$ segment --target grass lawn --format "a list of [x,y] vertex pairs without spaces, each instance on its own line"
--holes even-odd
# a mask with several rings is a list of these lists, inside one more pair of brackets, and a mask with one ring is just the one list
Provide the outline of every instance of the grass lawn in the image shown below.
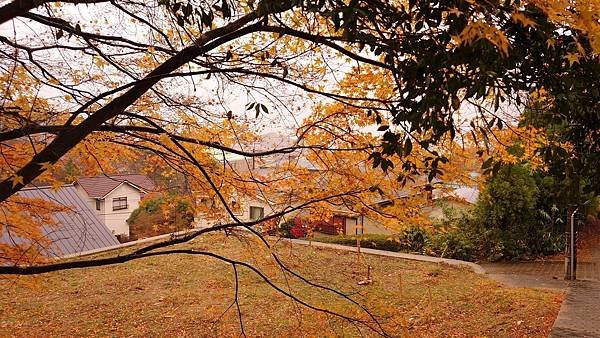
[[[185,255],[169,255],[147,258],[119,265],[57,272],[30,278],[0,279],[0,336],[44,337],[49,336],[161,336],[170,337],[239,336],[240,325],[235,304],[231,308],[235,287],[233,266],[210,257]],[[508,289],[491,280],[463,268],[367,255],[361,257],[354,253],[315,248],[281,242],[274,244],[274,249],[290,267],[312,281],[342,290],[371,311],[388,334],[394,336],[462,337],[469,336],[525,336],[546,337],[558,311],[564,294],[530,289]],[[275,291],[245,267],[239,267],[239,303],[245,331],[248,336],[377,336],[365,326],[306,308]],[[310,286],[289,275],[285,276],[258,242],[243,236],[208,235],[181,247],[206,250],[249,263],[259,268],[279,286],[310,304],[363,320],[368,320],[367,315],[356,306],[334,293]],[[372,283],[363,286],[358,283],[366,278],[367,266],[371,266]]]

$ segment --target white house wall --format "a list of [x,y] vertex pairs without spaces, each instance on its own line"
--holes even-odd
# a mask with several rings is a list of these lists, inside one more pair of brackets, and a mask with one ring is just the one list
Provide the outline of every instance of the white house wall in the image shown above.
[[[129,226],[126,221],[129,217],[133,210],[138,208],[141,197],[140,191],[134,188],[125,182],[111,192],[105,197],[103,205],[100,212],[101,217],[108,228],[116,235],[122,235],[129,236]],[[113,210],[113,198],[127,197],[127,209]]]
[[[273,206],[261,199],[255,198],[254,199],[248,198],[241,201],[241,210],[236,216],[240,221],[245,222],[250,221],[250,208],[251,206],[264,208],[264,217],[282,211],[285,206],[275,205]],[[386,228],[380,223],[368,217],[359,216],[357,219],[357,224],[359,228],[362,226],[364,234],[384,234],[388,235],[394,233]],[[212,226],[216,224],[223,224],[233,222],[232,218],[228,216],[221,220],[208,220],[200,213],[195,216],[194,222],[196,227],[204,228]],[[350,235],[356,233],[355,221],[346,218],[345,221],[346,234]],[[301,210],[299,211],[295,211],[285,215],[281,220],[281,222],[294,219],[297,216],[302,216],[306,213]],[[287,208],[299,206],[299,203],[294,203],[290,206],[287,206]]]
[[[94,198],[90,198],[85,190],[78,184],[74,184],[79,194],[86,202],[89,205],[90,209],[94,211],[99,216],[101,216],[103,212],[104,204],[101,200],[101,210],[97,210],[96,207],[96,199]],[[102,222],[105,222],[104,221],[103,217],[100,217]]]
[[[346,235],[352,235],[360,233],[362,227],[362,234],[366,234],[391,235],[393,232],[389,229],[379,222],[373,219],[363,216],[357,217],[357,226],[354,225],[354,221],[350,222],[346,218]],[[358,226],[358,231],[356,229]]]
[[[239,220],[243,222],[250,222],[250,207],[262,207],[264,210],[264,215],[265,217],[274,213],[279,212],[279,210],[273,210],[273,207],[268,203],[259,198],[253,199],[248,198],[240,201],[240,205],[239,212],[233,213]],[[195,216],[194,222],[196,227],[209,227],[219,223],[223,224],[233,222],[233,218],[229,215],[222,220],[207,220],[203,214],[200,213]]]

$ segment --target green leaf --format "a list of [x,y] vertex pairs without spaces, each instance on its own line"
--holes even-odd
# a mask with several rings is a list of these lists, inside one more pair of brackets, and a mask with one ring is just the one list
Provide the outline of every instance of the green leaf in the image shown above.
[[494,159],[495,158],[491,157],[489,158],[485,161],[483,163],[481,167],[482,169],[486,169],[490,167],[494,161]]
[[458,110],[460,107],[461,103],[459,98],[455,95],[453,95],[452,98],[452,107],[454,110]]
[[502,162],[499,161],[495,163],[492,169],[492,173],[495,175],[497,174],[501,167],[502,163]]
[[404,152],[405,156],[409,155],[412,151],[413,148],[411,138],[410,140],[410,137],[406,139],[404,145]]
[[269,112],[268,109],[265,105],[261,105],[262,111],[266,114],[270,113]]

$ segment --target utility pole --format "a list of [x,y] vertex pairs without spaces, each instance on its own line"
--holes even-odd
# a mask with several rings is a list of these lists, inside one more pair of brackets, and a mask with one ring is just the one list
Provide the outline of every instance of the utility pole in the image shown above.
[[565,266],[565,280],[576,280],[577,255],[576,244],[575,217],[579,207],[576,207],[571,213],[571,208],[569,208],[567,221],[566,228],[566,243]]

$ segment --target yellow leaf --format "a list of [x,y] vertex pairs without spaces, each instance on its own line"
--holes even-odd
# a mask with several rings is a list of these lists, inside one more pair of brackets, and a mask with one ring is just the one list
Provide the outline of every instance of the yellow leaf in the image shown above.
[[520,23],[525,27],[534,27],[538,24],[537,23],[527,17],[527,16],[520,12],[513,12],[512,17],[513,21]]
[[170,145],[172,143],[168,134],[164,133],[162,134],[161,134],[160,138],[159,138],[162,144],[166,146],[166,145]]
[[95,57],[94,59],[94,63],[95,63],[97,67],[101,68],[105,67],[108,63],[103,59],[99,57]]
[[24,185],[24,178],[21,176],[14,174],[12,177],[12,188],[14,188],[19,184]]
[[565,57],[569,62],[569,66],[572,67],[574,63],[579,63],[579,58],[580,58],[579,54],[575,53],[568,53]]
[[58,188],[59,190],[62,186],[62,183],[60,181],[56,181],[52,183],[52,188],[54,191],[58,191]]
[[40,166],[44,171],[51,170],[55,167],[54,166],[51,162],[44,162],[39,164]]
[[509,42],[504,33],[495,26],[481,20],[475,20],[467,25],[463,30],[458,37],[461,45],[470,44],[481,39],[485,39],[486,40],[498,48],[499,52],[504,56],[508,56]]

